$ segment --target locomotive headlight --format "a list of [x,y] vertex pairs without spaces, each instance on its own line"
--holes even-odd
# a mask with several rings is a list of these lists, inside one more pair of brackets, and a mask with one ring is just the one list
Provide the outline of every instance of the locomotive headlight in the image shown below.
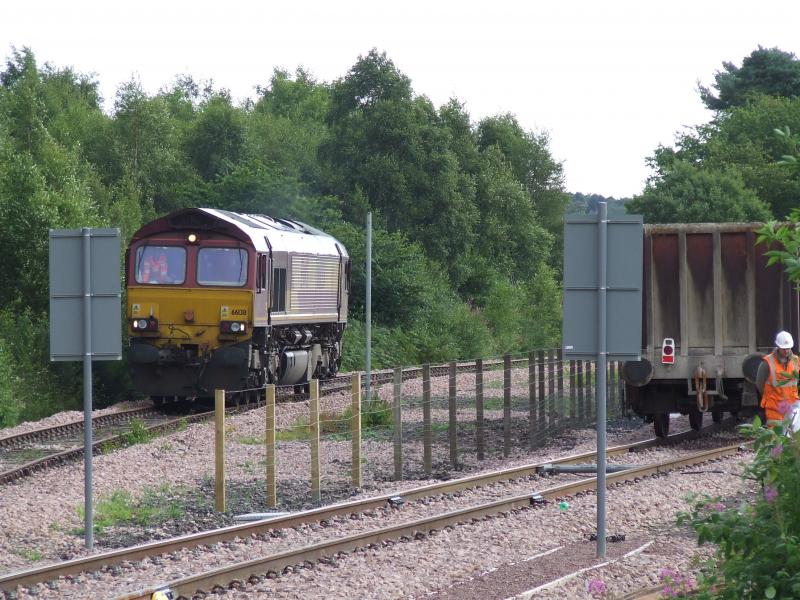
[[197,234],[193,233],[190,233],[186,238],[188,243],[193,244],[197,242],[198,238]]
[[236,333],[240,331],[240,323],[236,322],[233,322],[230,328],[232,332]]
[[142,319],[141,320],[135,321],[134,322],[134,328],[145,329],[147,328],[148,324],[147,320]]

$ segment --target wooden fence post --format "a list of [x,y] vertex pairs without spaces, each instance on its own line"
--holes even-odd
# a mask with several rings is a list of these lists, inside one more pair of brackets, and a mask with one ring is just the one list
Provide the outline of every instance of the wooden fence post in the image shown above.
[[361,406],[362,402],[361,373],[354,373],[351,377],[351,383],[352,401],[351,406],[352,420],[351,425],[352,447],[352,484],[354,488],[360,488],[362,484],[361,453]]
[[555,379],[555,370],[556,354],[554,350],[550,350],[548,353],[548,367],[547,371],[548,383],[548,423],[551,431],[555,431],[556,417]]
[[456,383],[456,375],[457,367],[456,362],[452,361],[449,364],[449,389],[448,398],[449,420],[448,428],[449,436],[449,443],[450,461],[453,469],[458,469],[457,442],[457,411],[456,398],[457,394]]
[[321,500],[320,481],[320,458],[319,454],[320,434],[319,409],[319,379],[311,379],[310,384],[310,436],[311,458],[311,487],[312,499],[317,502]]
[[275,384],[268,384],[265,389],[266,429],[265,441],[266,459],[266,471],[267,507],[275,507],[277,504],[276,457],[276,430],[275,407]]
[[484,460],[485,445],[484,434],[484,407],[483,384],[483,361],[479,357],[476,361],[476,435],[477,460]]
[[540,350],[537,353],[537,368],[538,390],[538,414],[539,430],[543,440],[548,440],[547,425],[547,417],[545,393],[545,358],[544,351]]
[[563,353],[560,347],[556,351],[556,362],[557,376],[556,380],[557,386],[557,395],[559,410],[558,412],[561,428],[563,428],[566,421],[567,404],[564,392],[564,370]]
[[573,360],[569,360],[569,380],[570,392],[569,396],[570,404],[570,421],[574,423],[577,417],[577,407],[576,402],[577,398],[576,381],[576,362]]
[[503,408],[504,422],[504,456],[507,457],[510,455],[511,443],[511,361],[510,354],[505,354],[503,358],[504,370],[504,404]]
[[431,414],[431,394],[430,365],[426,364],[422,366],[423,384],[423,454],[424,472],[429,476],[432,472],[432,437]]
[[529,400],[529,449],[534,450],[536,443],[536,436],[537,416],[536,405],[535,360],[535,352],[530,350],[528,357]]
[[616,403],[615,386],[616,388],[614,379],[615,371],[613,362],[607,360],[606,371],[606,387],[607,409],[611,411],[608,414],[609,417],[616,416],[616,411],[617,407]]
[[402,368],[399,367],[394,369],[393,385],[394,399],[394,475],[395,482],[402,480],[402,407],[401,403],[402,399]]
[[577,385],[578,401],[579,419],[582,424],[586,422],[586,404],[584,384],[584,366],[585,362],[582,360],[577,360]]
[[217,388],[215,391],[215,510],[223,513],[226,509],[225,478],[225,391]]

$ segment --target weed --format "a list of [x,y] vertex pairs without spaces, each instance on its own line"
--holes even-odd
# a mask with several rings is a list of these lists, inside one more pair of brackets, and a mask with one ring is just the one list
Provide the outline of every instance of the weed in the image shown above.
[[310,438],[310,428],[307,417],[300,415],[295,421],[291,428],[282,430],[276,431],[276,441],[293,441],[306,440]]
[[[129,492],[122,490],[114,491],[110,496],[102,497],[97,501],[94,512],[94,529],[96,534],[101,534],[109,527],[122,524],[133,524],[143,526],[147,526],[170,519],[175,519],[183,516],[183,510],[178,502],[171,497],[173,491],[167,483],[154,490],[147,490],[139,499],[134,499]],[[77,512],[81,520],[85,519],[84,506],[78,506]],[[73,533],[83,533],[83,529],[75,529]]]
[[121,437],[123,445],[129,446],[141,443],[145,443],[151,440],[152,436],[143,421],[136,419],[131,421],[131,427],[130,431],[123,433]]
[[259,445],[265,443],[265,438],[262,436],[256,436],[251,435],[247,436],[243,436],[238,439],[238,443],[246,445]]
[[43,560],[43,555],[41,551],[37,549],[23,548],[25,549],[16,550],[15,553],[24,558],[32,562],[37,562]]

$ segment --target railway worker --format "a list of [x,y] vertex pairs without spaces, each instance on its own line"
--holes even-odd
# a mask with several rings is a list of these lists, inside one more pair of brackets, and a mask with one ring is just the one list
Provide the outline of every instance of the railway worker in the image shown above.
[[157,257],[154,253],[149,253],[145,259],[142,266],[142,283],[167,283],[169,266],[166,253],[162,251]]
[[776,347],[770,355],[765,356],[757,373],[756,386],[761,396],[760,406],[765,410],[766,423],[770,426],[783,421],[784,417],[791,411],[792,407],[798,400],[798,371],[800,371],[800,358],[792,353],[794,342],[792,335],[785,331],[780,331],[775,338]]

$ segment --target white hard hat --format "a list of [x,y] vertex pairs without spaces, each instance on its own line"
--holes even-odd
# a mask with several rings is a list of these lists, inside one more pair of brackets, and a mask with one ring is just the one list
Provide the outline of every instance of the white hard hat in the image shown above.
[[775,345],[779,348],[784,349],[788,349],[793,347],[794,343],[793,337],[789,332],[785,331],[780,331],[776,336],[775,341]]

